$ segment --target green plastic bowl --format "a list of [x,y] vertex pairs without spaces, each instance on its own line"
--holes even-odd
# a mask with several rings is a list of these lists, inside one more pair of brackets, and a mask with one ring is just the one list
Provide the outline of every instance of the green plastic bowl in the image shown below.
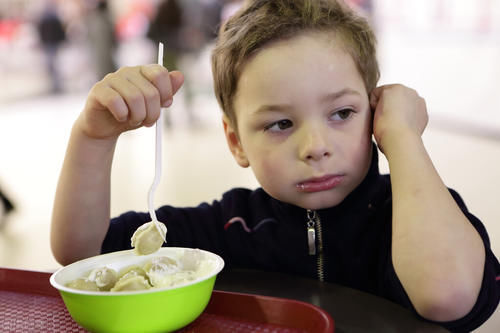
[[[83,327],[92,332],[170,332],[181,328],[192,322],[203,312],[210,299],[217,274],[224,268],[224,261],[217,255],[207,251],[184,248],[165,247],[152,254],[145,256],[138,256],[132,250],[120,251],[88,258],[63,267],[51,275],[50,280],[51,285],[59,290],[66,307],[74,320]],[[83,276],[91,270],[98,267],[107,266],[118,271],[128,266],[140,264],[154,257],[161,256],[180,257],[186,251],[202,251],[204,260],[212,260],[214,269],[206,275],[190,282],[173,287],[154,289],[143,291],[117,292],[101,292],[83,291],[65,287],[66,283]]]

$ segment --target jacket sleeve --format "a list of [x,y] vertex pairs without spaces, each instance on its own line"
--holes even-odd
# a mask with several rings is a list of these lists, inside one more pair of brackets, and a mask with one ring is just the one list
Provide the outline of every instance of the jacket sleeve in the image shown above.
[[[485,261],[482,285],[478,297],[474,306],[467,315],[457,320],[446,322],[434,322],[453,332],[469,332],[481,326],[495,311],[498,305],[500,298],[500,281],[496,279],[500,276],[500,264],[491,249],[488,235],[486,229],[479,219],[470,213],[462,199],[458,193],[451,189],[449,190],[457,204],[482,238],[485,249]],[[385,279],[390,294],[390,298],[400,304],[404,305],[409,308],[418,316],[419,316],[409,299],[395,272],[392,262],[392,258],[390,258]],[[428,321],[424,318],[421,319]]]
[[499,303],[500,297],[500,280],[496,280],[500,275],[500,265],[497,258],[491,249],[490,242],[486,229],[479,219],[469,212],[464,202],[458,193],[453,190],[449,190],[458,205],[482,238],[485,249],[485,262],[483,275],[483,279],[479,295],[473,308],[466,316],[457,320],[445,323],[445,327],[454,332],[468,332],[479,327],[494,313]]

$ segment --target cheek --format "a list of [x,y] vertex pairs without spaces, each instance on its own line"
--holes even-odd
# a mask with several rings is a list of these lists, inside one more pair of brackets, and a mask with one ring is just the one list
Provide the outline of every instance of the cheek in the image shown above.
[[360,171],[364,173],[369,168],[371,161],[372,142],[371,137],[371,132],[370,134],[366,134],[362,136],[355,150],[357,153],[355,156],[356,162],[355,160],[355,165],[359,165],[361,170]]
[[287,170],[285,163],[285,159],[274,151],[267,149],[261,149],[257,155],[253,156],[257,158],[250,159],[250,164],[255,175],[261,185],[265,188],[274,187],[275,184],[279,184],[282,178]]
[[371,122],[371,117],[366,117],[352,133],[357,133],[350,141],[350,151],[353,152],[352,157],[352,163],[362,168],[370,164],[371,160],[372,139]]
[[260,155],[258,159],[254,159],[254,168],[257,173],[261,174],[260,177],[270,178],[271,179],[277,176],[282,168],[279,163],[281,159],[276,156],[272,152],[263,150]]
[[370,153],[372,148],[370,139],[366,139],[359,142],[359,144],[353,149],[357,152],[354,156],[354,160],[355,165],[359,165],[361,167],[370,164],[371,159],[371,155]]

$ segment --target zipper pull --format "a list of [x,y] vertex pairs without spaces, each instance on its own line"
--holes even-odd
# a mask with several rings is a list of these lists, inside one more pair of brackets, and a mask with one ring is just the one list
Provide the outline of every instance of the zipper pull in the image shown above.
[[316,232],[315,228],[316,220],[316,213],[315,211],[307,210],[307,219],[308,217],[307,226],[308,245],[309,249],[309,255],[316,255]]

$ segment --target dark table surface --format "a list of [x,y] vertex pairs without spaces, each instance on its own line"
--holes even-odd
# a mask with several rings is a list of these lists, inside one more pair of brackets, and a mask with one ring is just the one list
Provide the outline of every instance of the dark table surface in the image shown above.
[[310,303],[320,307],[328,312],[332,317],[335,323],[335,332],[417,332],[448,332],[443,328],[420,320],[409,310],[392,302],[376,296],[353,289],[330,283],[321,282],[316,280],[278,273],[238,269],[222,271],[217,278],[215,286],[216,290],[247,293],[293,299]]

